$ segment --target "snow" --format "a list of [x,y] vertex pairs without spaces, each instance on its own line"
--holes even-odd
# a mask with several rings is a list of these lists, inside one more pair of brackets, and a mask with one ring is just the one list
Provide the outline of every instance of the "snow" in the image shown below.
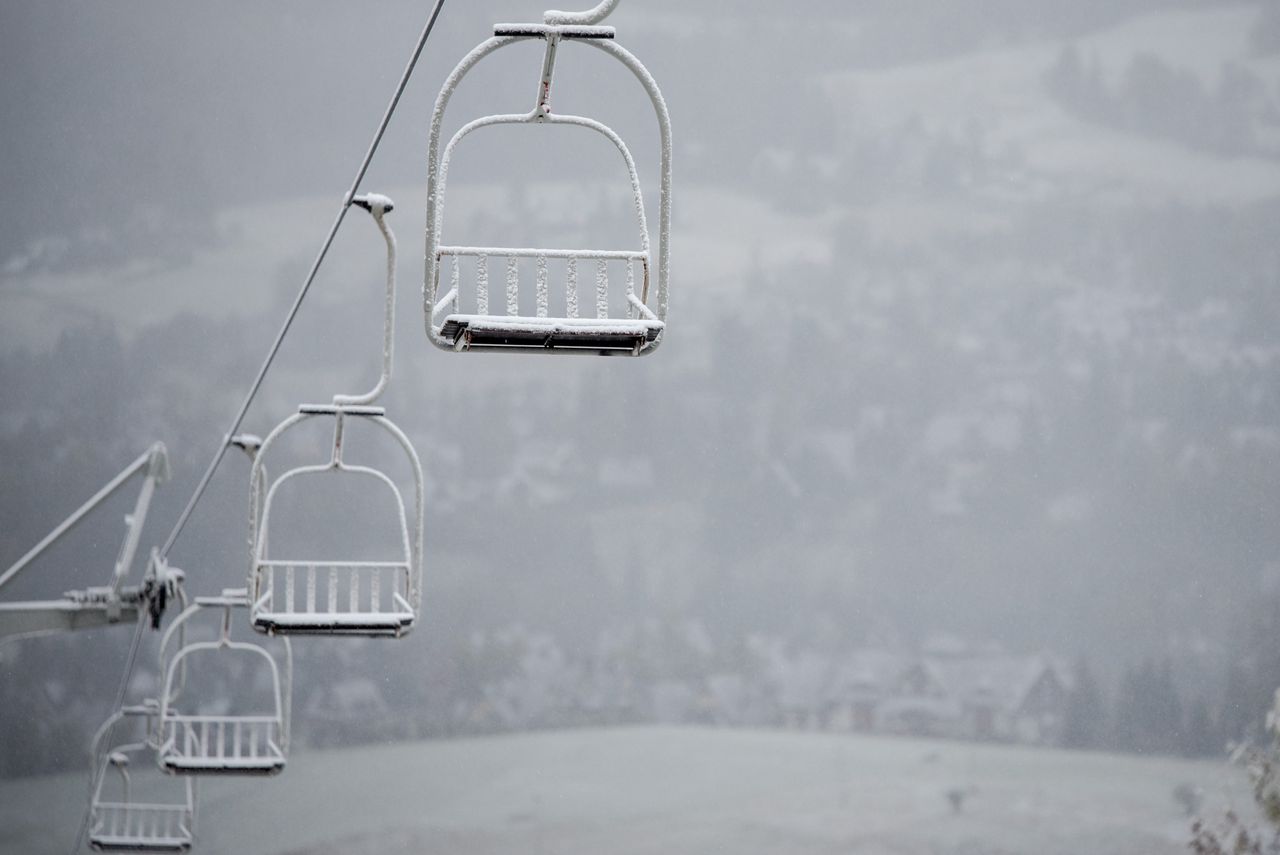
[[[444,209],[450,160],[455,147],[473,131],[493,124],[558,123],[583,126],[607,137],[620,152],[628,168],[644,254],[649,254],[649,238],[639,177],[629,149],[613,129],[587,117],[550,114],[540,109],[528,114],[487,115],[467,122],[450,139],[441,152],[440,143],[445,113],[453,94],[467,73],[488,54],[529,35],[501,35],[481,43],[463,58],[448,77],[438,94],[432,116],[428,147],[427,232],[423,295],[429,335],[435,345],[448,349],[453,346],[442,337],[442,327],[434,325],[438,265],[441,257]],[[667,313],[670,245],[672,140],[669,114],[657,83],[637,58],[611,40],[589,39],[583,42],[609,54],[628,68],[648,94],[655,111],[661,141],[659,250],[657,264],[657,318],[664,319]],[[618,0],[605,0],[594,9],[578,13],[547,12],[548,25],[577,25],[593,23],[605,17]],[[518,276],[514,260],[508,259],[507,308],[510,316],[518,315]],[[607,318],[607,275],[602,266],[597,279],[597,317]],[[548,44],[546,76],[549,81],[554,53],[554,41]],[[543,281],[539,279],[538,316],[544,316]],[[653,350],[660,342],[659,338],[648,343],[643,350]]]
[[605,19],[614,9],[620,0],[603,0],[599,4],[588,10],[580,12],[567,12],[555,10],[549,10],[544,13],[544,22],[549,25],[564,26],[587,26],[596,24]]
[[[488,277],[487,256],[481,256],[477,258],[475,271],[477,295],[477,309],[480,314],[489,314],[488,293]],[[454,285],[457,286],[457,261],[455,257],[455,276]]]
[[538,255],[536,265],[536,312],[538,317],[543,318],[547,317],[549,305],[547,259],[545,255]]
[[389,213],[394,207],[394,203],[390,197],[377,193],[365,193],[360,196],[370,207],[375,217],[379,217],[386,213]]
[[597,262],[596,283],[596,302],[597,318],[603,319],[608,317],[608,267],[605,261],[601,260]]
[[[236,852],[248,855],[546,851],[566,855],[652,853],[825,853],[918,855],[950,853],[1160,855],[1186,852],[1187,825],[1171,795],[1182,781],[1205,789],[1207,816],[1230,801],[1250,817],[1247,779],[1222,763],[848,735],[658,727],[542,733],[296,754],[285,773],[268,784],[223,779],[201,781],[196,852]],[[85,799],[83,774],[0,782],[0,850],[40,855],[67,852]],[[955,787],[971,790],[962,813],[953,814],[944,794]]]
[[577,263],[576,258],[570,258],[567,263],[566,270],[566,305],[568,318],[573,319],[578,318],[579,314],[577,287]]
[[519,313],[519,276],[518,259],[510,256],[507,260],[506,281],[506,298],[507,314],[516,317]]
[[505,332],[514,333],[536,330],[552,333],[587,336],[616,334],[645,335],[650,331],[664,329],[662,321],[600,318],[594,319],[562,319],[541,317],[513,316],[503,317],[482,315],[454,315],[446,316],[444,324],[457,323],[466,325],[469,330],[499,333]]

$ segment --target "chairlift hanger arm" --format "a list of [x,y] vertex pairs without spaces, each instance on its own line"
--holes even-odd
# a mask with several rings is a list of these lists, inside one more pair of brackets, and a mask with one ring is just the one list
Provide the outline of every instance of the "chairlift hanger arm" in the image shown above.
[[191,496],[159,552],[162,560],[167,558],[213,478],[229,446],[237,433],[277,354],[336,237],[350,207],[355,201],[363,180],[444,5],[444,0],[435,0],[427,21],[418,39],[370,144],[343,199],[333,222],[306,276],[279,332],[241,405]]

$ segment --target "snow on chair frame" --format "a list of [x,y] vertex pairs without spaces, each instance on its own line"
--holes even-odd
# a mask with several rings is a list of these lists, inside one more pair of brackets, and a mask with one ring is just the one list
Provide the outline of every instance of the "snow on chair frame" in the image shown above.
[[[151,743],[151,723],[158,714],[158,706],[152,701],[143,706],[127,707],[119,711],[100,727],[93,741],[92,756],[96,775],[91,796],[88,835],[89,845],[96,851],[140,852],[186,852],[191,848],[195,830],[195,803],[193,782],[190,778],[182,780],[180,800],[162,801],[140,801],[135,798],[129,768],[134,757],[145,757],[149,765],[154,749]],[[99,764],[102,741],[118,722],[128,717],[145,717],[149,736],[146,740],[117,746],[108,751]]]
[[[408,632],[419,613],[422,563],[424,485],[420,461],[408,437],[373,404],[388,384],[392,368],[395,285],[395,238],[382,217],[394,207],[390,199],[371,194],[353,201],[371,212],[386,242],[388,254],[382,373],[374,389],[362,395],[336,395],[330,405],[304,405],[269,434],[256,453],[251,475],[249,592],[251,621],[256,630],[271,634],[399,636]],[[269,551],[271,516],[282,486],[300,477],[337,472],[357,475],[384,489],[392,496],[397,513],[397,557],[392,560],[341,560],[312,555],[283,557]],[[404,498],[393,480],[376,468],[346,463],[343,458],[346,420],[361,419],[390,435],[402,448],[410,464],[415,488],[413,525],[409,523]],[[324,463],[292,468],[268,484],[266,463],[279,440],[296,427],[313,419],[333,417],[334,429],[330,459]]]
[[[494,36],[470,52],[449,75],[436,101],[429,138],[424,304],[427,334],[434,344],[446,350],[498,350],[526,352],[645,355],[661,344],[668,307],[669,242],[671,211],[671,134],[669,114],[656,82],[636,57],[613,41],[614,28],[598,26],[620,0],[605,0],[593,9],[581,13],[545,12],[543,24],[498,24]],[[479,128],[507,124],[550,124],[578,126],[606,137],[620,153],[629,175],[639,230],[638,245],[629,248],[583,249],[444,245],[442,239],[448,169],[457,145]],[[588,117],[552,114],[550,100],[556,58],[560,42],[583,42],[613,57],[629,69],[648,93],[657,117],[661,141],[659,229],[655,271],[639,177],[629,148],[611,128]],[[530,113],[485,116],[466,123],[440,151],[442,125],[449,100],[464,77],[478,62],[503,47],[533,38],[546,41],[536,106]],[[521,262],[534,267],[534,316],[520,314]],[[563,289],[564,317],[550,314],[553,260]],[[624,317],[611,308],[611,286],[620,266],[625,286]],[[505,297],[490,302],[490,278],[501,280]],[[579,280],[588,280],[590,292],[584,301],[579,292]],[[468,306],[474,305],[475,313],[462,312],[463,291],[468,290]],[[463,289],[463,258],[468,260],[466,267],[471,288]],[[579,302],[595,303],[584,317]],[[442,279],[448,275],[448,288],[442,293]],[[650,306],[651,291],[657,306]]]
[[[285,665],[283,676],[273,656],[259,645],[230,639],[232,609],[245,608],[250,604],[244,590],[228,590],[218,597],[200,597],[174,620],[160,641],[160,662],[164,677],[158,723],[158,762],[166,772],[182,774],[276,775],[284,769],[288,752],[292,671],[292,656],[288,638],[284,639]],[[193,714],[181,712],[177,705],[193,664],[191,656],[203,653],[240,656],[256,661],[270,677],[270,708],[249,713]],[[221,629],[217,641],[185,642],[187,623],[201,611],[222,609]],[[198,678],[201,665],[194,664]]]

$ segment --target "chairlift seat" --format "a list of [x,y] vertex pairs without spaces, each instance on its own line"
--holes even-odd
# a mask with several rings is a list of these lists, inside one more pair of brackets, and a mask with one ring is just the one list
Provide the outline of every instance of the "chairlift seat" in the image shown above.
[[193,715],[170,714],[161,723],[163,738],[159,754],[162,769],[175,774],[276,775],[284,769],[286,760],[283,744],[283,724],[279,716]]
[[[190,779],[183,783],[181,800],[141,802],[131,798],[130,772],[132,754],[151,751],[146,742],[139,742],[121,746],[106,752],[92,793],[87,838],[91,848],[97,851],[140,852],[186,852],[191,848],[194,836],[195,815],[194,792]],[[121,709],[100,728],[94,740],[93,754],[97,757],[102,740],[116,722],[128,715],[154,715],[154,709]],[[104,795],[108,778],[120,781],[110,797]]]
[[[403,433],[381,414],[380,408],[306,406],[275,430],[263,447],[268,448],[281,433],[303,420],[331,415],[335,418],[334,456],[328,464],[297,467],[279,476],[264,493],[261,486],[265,476],[260,457],[253,477],[255,497],[252,503],[253,559],[251,567],[251,623],[255,629],[266,634],[345,635],[376,637],[398,637],[408,632],[416,619],[421,556],[421,522],[422,484],[420,463]],[[269,555],[267,548],[267,532],[272,505],[282,484],[302,475],[319,476],[336,471],[350,472],[377,483],[390,495],[396,508],[395,519],[399,533],[397,554],[386,560],[357,560]],[[384,473],[371,467],[345,464],[341,461],[342,421],[351,415],[368,419],[396,438],[408,455],[415,481],[414,523],[411,531],[405,504],[397,485]]]
[[[589,14],[547,12],[543,24],[497,24],[494,38],[480,44],[458,63],[436,98],[428,144],[427,239],[423,291],[426,334],[435,347],[456,352],[471,351],[642,355],[653,352],[663,339],[668,301],[671,207],[671,133],[669,115],[657,84],[639,60],[615,42],[613,28],[598,25],[616,0],[609,0]],[[472,134],[485,128],[512,126],[573,126],[602,137],[616,149],[625,167],[635,212],[637,240],[632,249],[516,247],[446,245],[443,239],[449,170],[457,147]],[[554,112],[551,103],[554,72],[561,43],[578,42],[603,52],[629,69],[651,99],[658,122],[661,146],[659,184],[659,227],[656,249],[651,243],[640,177],[630,149],[616,131],[591,117]],[[446,140],[441,136],[448,104],[460,82],[481,60],[507,45],[534,39],[545,41],[544,58],[532,111],[481,116],[466,123]],[[594,289],[584,282],[583,292],[594,290],[594,319],[580,317],[578,263],[596,264]],[[491,278],[505,294],[490,305]],[[624,278],[609,273],[624,264]],[[650,274],[656,275],[656,289],[650,294]],[[528,316],[530,305],[536,305],[536,317]],[[526,273],[530,266],[537,268],[533,278]],[[505,260],[505,289],[501,270]],[[464,277],[460,260],[466,258]]]
[[[232,610],[250,606],[245,589],[230,589],[215,597],[200,597],[179,615],[163,636],[160,650],[164,679],[155,739],[157,762],[163,771],[178,775],[275,775],[285,769],[289,740],[288,734],[292,688],[292,655],[287,640],[284,644],[285,664],[283,677],[275,658],[263,646],[231,639]],[[270,678],[270,704],[230,713],[206,714],[184,712],[179,706],[194,656],[205,662],[224,656],[247,657]],[[222,609],[222,633],[216,641],[186,642],[185,625],[203,610]],[[194,665],[198,674],[203,666]]]
[[253,611],[253,625],[259,631],[272,634],[399,636],[411,628],[415,615],[413,607],[400,591],[409,589],[411,569],[409,562],[300,562],[284,560],[259,560],[256,566],[262,594]]
[[441,336],[452,343],[455,350],[506,349],[510,348],[587,350],[602,352],[634,352],[656,339],[664,327],[663,321],[644,319],[607,318],[559,318],[462,314],[451,314],[445,318],[441,328]]
[[184,805],[145,804],[118,802],[103,802],[94,804],[88,838],[91,847],[97,851],[142,852],[185,852],[190,850],[193,841],[191,808]]

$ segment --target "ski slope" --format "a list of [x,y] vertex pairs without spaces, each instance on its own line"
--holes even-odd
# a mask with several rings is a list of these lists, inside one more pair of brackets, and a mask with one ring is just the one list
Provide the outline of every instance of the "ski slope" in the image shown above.
[[[1121,853],[1185,853],[1188,824],[1171,797],[1174,786],[1187,781],[1205,789],[1205,815],[1217,815],[1228,802],[1251,816],[1247,780],[1221,763],[862,736],[685,728],[635,728],[554,732],[299,753],[280,778],[265,780],[207,780],[200,782],[196,852],[262,855],[555,853],[559,855],[725,853],[845,853],[849,855]],[[0,853],[67,853],[86,797],[85,777],[64,775],[0,782]],[[952,787],[968,790],[963,813],[953,813],[945,795]]]

